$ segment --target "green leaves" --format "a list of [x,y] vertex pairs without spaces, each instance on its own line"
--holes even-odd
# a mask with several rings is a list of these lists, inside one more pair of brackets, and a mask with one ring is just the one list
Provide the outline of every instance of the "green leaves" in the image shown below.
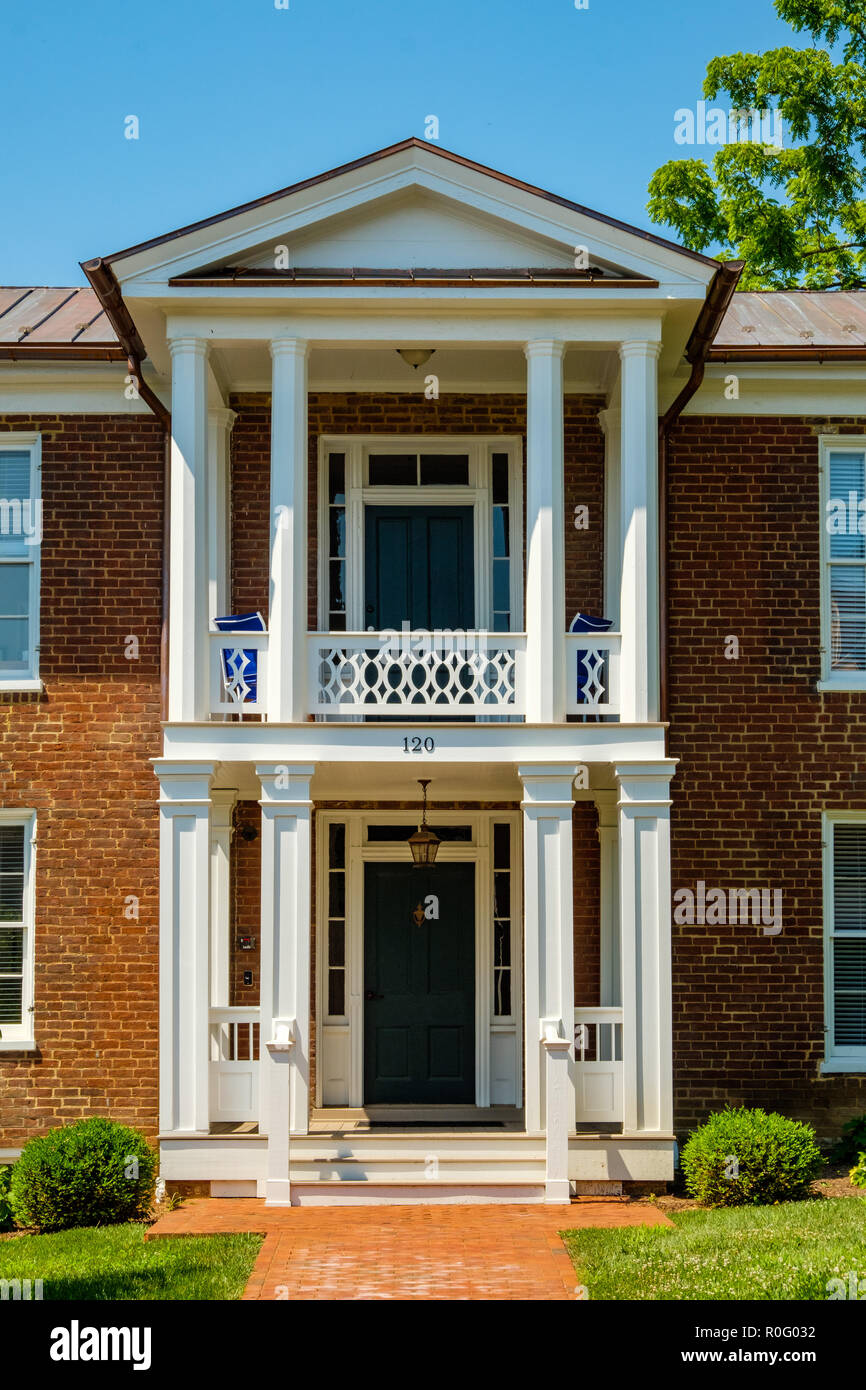
[[742,288],[858,288],[866,285],[866,2],[855,0],[776,0],[776,12],[797,31],[838,47],[835,56],[826,49],[782,47],[763,54],[737,53],[712,59],[702,88],[707,101],[719,101],[723,111],[774,112],[781,117],[784,146],[776,149],[737,133],[729,120],[729,142],[713,154],[711,159],[672,160],[657,170],[650,181],[648,209],[653,222],[668,224],[691,249],[744,260],[748,266],[741,281]]

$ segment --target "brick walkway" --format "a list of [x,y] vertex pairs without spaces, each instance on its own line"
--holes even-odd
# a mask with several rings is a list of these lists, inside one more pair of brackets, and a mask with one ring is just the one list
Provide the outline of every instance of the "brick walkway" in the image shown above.
[[565,1300],[577,1298],[578,1279],[558,1232],[569,1228],[672,1224],[650,1204],[613,1200],[573,1202],[569,1208],[538,1205],[473,1205],[268,1208],[258,1199],[196,1199],[158,1219],[146,1238],[252,1231],[266,1236],[244,1294],[244,1299],[335,1300]]

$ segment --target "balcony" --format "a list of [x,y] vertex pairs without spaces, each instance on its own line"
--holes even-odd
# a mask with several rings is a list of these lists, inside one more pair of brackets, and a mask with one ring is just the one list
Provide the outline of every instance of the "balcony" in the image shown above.
[[[527,721],[527,634],[482,631],[438,632],[406,631],[316,632],[306,636],[307,718],[342,721],[427,719],[522,722]],[[210,718],[268,718],[268,636],[267,632],[210,633]],[[621,634],[609,632],[563,635],[567,716],[619,719]]]

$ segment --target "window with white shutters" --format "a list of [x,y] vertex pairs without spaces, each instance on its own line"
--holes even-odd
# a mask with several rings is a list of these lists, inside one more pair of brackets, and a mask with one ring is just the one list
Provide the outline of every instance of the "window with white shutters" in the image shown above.
[[840,436],[822,441],[822,576],[823,682],[827,687],[862,688],[866,683],[866,439]]
[[31,1005],[32,997],[32,922],[33,918],[32,861],[33,813],[0,811],[0,1048],[6,1049],[32,1037]]
[[0,436],[0,689],[20,688],[36,681],[38,676],[38,625],[42,512],[39,482],[39,442],[37,436]]
[[834,818],[829,825],[828,864],[830,875],[828,894],[827,950],[828,1054],[830,1060],[861,1062],[866,1068],[866,815],[849,821]]

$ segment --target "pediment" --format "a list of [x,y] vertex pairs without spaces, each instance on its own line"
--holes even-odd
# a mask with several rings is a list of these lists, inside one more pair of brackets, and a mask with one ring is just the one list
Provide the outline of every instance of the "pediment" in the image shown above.
[[708,284],[717,263],[657,237],[415,139],[235,209],[105,258],[125,291],[136,287],[144,294],[188,280],[309,268],[351,272],[364,267],[373,270],[531,270],[567,276],[583,270],[605,279],[699,287]]

